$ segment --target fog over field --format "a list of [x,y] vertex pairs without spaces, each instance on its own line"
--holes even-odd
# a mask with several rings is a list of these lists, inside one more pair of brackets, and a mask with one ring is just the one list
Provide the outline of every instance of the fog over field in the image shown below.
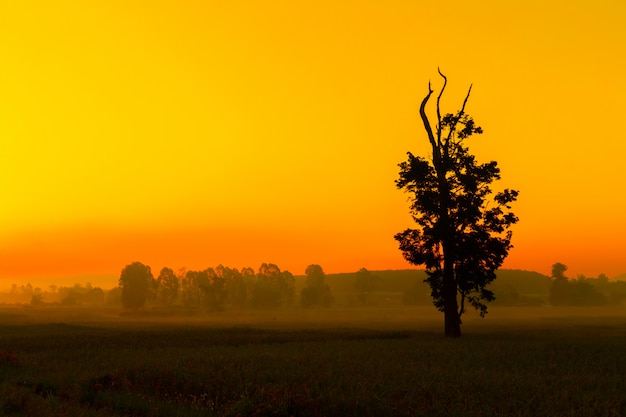
[[[185,272],[177,292],[175,298],[163,295],[166,272],[140,307],[127,305],[138,300],[124,297],[121,288],[104,290],[90,284],[61,285],[45,290],[17,285],[12,293],[3,293],[0,308],[0,415],[33,416],[83,415],[88,416],[286,416],[354,415],[365,416],[553,416],[617,416],[626,414],[624,370],[626,366],[626,312],[624,282],[597,278],[558,279],[527,271],[501,271],[492,288],[497,298],[484,319],[472,308],[463,315],[463,338],[445,338],[442,333],[443,315],[432,304],[423,271],[360,271],[351,274],[319,275],[321,268],[307,268],[309,275],[295,277],[269,264],[236,285],[238,274],[227,275],[227,268]],[[191,282],[199,283],[198,292]]]
[[[361,270],[355,273],[325,275],[321,267],[312,264],[311,276],[294,276],[272,264],[265,264],[258,272],[245,271],[243,276],[236,270],[220,266],[202,271],[163,271],[146,293],[142,306],[126,306],[121,298],[125,288],[110,283],[106,276],[102,276],[104,288],[90,282],[61,285],[51,284],[44,288],[29,284],[15,285],[0,293],[0,309],[4,323],[100,323],[110,325],[138,322],[219,326],[309,327],[337,327],[415,329],[440,326],[441,315],[432,304],[429,287],[423,281],[426,276],[424,270],[380,271]],[[610,280],[605,276],[593,278],[579,277],[562,281],[534,272],[502,269],[490,287],[496,297],[483,320],[474,309],[467,309],[463,317],[463,326],[469,331],[492,326],[547,325],[560,318],[587,320],[601,316],[612,319],[623,317],[626,311],[626,281]],[[164,278],[170,272],[170,283]]]

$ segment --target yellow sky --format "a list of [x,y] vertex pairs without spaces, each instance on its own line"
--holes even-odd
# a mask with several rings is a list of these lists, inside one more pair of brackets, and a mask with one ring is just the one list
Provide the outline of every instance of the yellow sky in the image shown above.
[[430,80],[439,88],[438,65],[450,78],[443,111],[457,110],[470,83],[474,84],[467,110],[486,130],[470,146],[481,161],[496,159],[502,168],[503,184],[521,191],[515,211],[521,219],[514,229],[514,247],[504,266],[548,273],[553,262],[568,264],[570,274],[626,273],[624,166],[626,143],[622,122],[625,105],[626,7],[622,1],[445,1],[239,1],[99,0],[86,2],[33,0],[0,4],[0,278],[8,279],[90,273],[119,273],[123,266],[138,259],[157,270],[164,266],[198,269],[223,264],[237,268],[271,262],[300,275],[310,263],[320,263],[328,273],[406,267],[392,235],[411,225],[406,198],[393,184],[406,151],[425,155],[429,148],[416,111]]

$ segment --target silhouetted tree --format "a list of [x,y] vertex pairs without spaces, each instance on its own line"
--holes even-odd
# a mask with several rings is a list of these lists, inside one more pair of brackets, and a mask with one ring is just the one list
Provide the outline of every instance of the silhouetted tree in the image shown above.
[[105,294],[103,290],[99,287],[92,287],[89,282],[87,285],[86,291],[83,295],[81,301],[87,304],[96,305],[103,305],[105,302]]
[[287,271],[282,272],[278,266],[274,264],[263,263],[259,268],[255,281],[252,288],[251,306],[259,308],[274,308],[282,306],[290,306],[293,302],[295,291],[295,280],[292,274]]
[[201,307],[203,300],[203,291],[202,287],[208,286],[208,277],[201,271],[188,270],[185,274],[185,278],[182,280],[183,288],[183,303],[188,307]]
[[599,291],[593,283],[594,279],[589,279],[582,275],[578,275],[576,280],[571,283],[573,287],[571,304],[579,306],[598,306],[607,304],[607,297]]
[[356,274],[356,277],[354,285],[357,290],[358,294],[358,298],[361,303],[365,304],[369,295],[373,290],[375,280],[378,278],[365,268],[361,268]]
[[551,277],[555,279],[557,279],[566,278],[564,274],[566,270],[567,271],[568,267],[565,265],[559,262],[556,263],[552,265]]
[[[600,292],[593,283],[598,280],[588,279],[583,275],[578,275],[577,279],[573,280],[568,279],[564,274],[568,267],[561,263],[555,263],[552,268],[552,276],[553,280],[550,289],[549,300],[551,305],[558,306],[592,306],[605,305],[608,301],[607,296]],[[608,281],[605,275],[600,282]]]
[[33,293],[32,295],[30,304],[34,306],[40,306],[45,304],[43,294],[39,293]]
[[179,282],[177,277],[172,269],[165,267],[161,269],[161,270],[157,279],[158,286],[157,295],[157,301],[163,306],[168,306],[174,303],[178,296],[179,288]]
[[197,272],[193,271],[190,271],[185,268],[181,268],[178,273],[180,285],[180,289],[179,290],[183,305],[186,307],[198,307],[200,298],[199,291],[196,280],[196,276]]
[[549,294],[549,301],[552,306],[562,306],[571,304],[572,292],[572,288],[567,277],[565,276],[565,272],[568,268],[564,264],[556,262],[552,267],[551,278],[553,279]]
[[117,287],[113,288],[106,293],[105,298],[105,303],[108,305],[114,306],[121,305],[121,297],[122,291],[121,287],[117,286]]
[[58,293],[61,304],[69,306],[72,305],[77,305],[82,303],[85,295],[91,288],[88,289],[77,283],[70,287],[58,287]]
[[320,265],[312,264],[305,269],[306,279],[306,287],[301,290],[301,303],[303,307],[307,307],[320,306],[327,307],[332,304],[333,300],[329,285],[325,281],[325,273]]
[[216,269],[216,273],[225,278],[225,290],[230,304],[237,307],[245,307],[248,301],[248,285],[242,274],[235,268],[230,268],[219,265]]
[[147,299],[154,286],[153,282],[154,280],[150,267],[139,262],[135,262],[128,265],[122,270],[119,281],[119,285],[122,289],[121,298],[122,305],[126,308],[140,308],[144,306]]
[[223,274],[219,274],[212,268],[207,268],[206,270],[202,271],[201,276],[203,280],[201,284],[202,298],[202,302],[203,306],[212,310],[219,310],[222,308],[227,296],[225,289],[225,278]]
[[494,301],[494,294],[485,287],[496,278],[495,270],[500,267],[512,246],[510,226],[519,220],[510,210],[510,203],[517,199],[518,191],[506,189],[489,198],[492,193],[491,184],[500,178],[500,171],[495,161],[479,164],[465,145],[466,140],[474,134],[481,134],[482,130],[464,110],[471,91],[471,86],[460,110],[455,114],[441,115],[440,101],[447,83],[447,78],[439,72],[445,82],[437,98],[435,127],[434,132],[425,109],[433,92],[429,82],[429,89],[420,106],[420,115],[432,149],[432,156],[428,158],[415,156],[408,151],[408,160],[399,164],[400,172],[396,186],[410,194],[410,212],[419,228],[406,230],[395,235],[404,257],[412,264],[425,266],[428,274],[426,281],[430,286],[434,304],[444,315],[445,336],[457,337],[461,335],[461,318],[467,301],[483,315],[488,311],[485,302]]

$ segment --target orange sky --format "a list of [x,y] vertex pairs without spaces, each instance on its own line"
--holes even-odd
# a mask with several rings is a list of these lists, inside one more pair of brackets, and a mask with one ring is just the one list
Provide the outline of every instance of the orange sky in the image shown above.
[[328,272],[406,268],[392,235],[411,225],[406,198],[393,184],[406,151],[424,155],[429,148],[416,111],[431,79],[438,88],[437,65],[449,76],[449,87],[443,100],[444,110],[457,110],[470,83],[474,84],[467,110],[487,132],[472,141],[471,148],[482,161],[497,159],[503,171],[501,185],[520,189],[512,251],[504,266],[548,273],[554,261],[568,264],[570,276],[626,273],[624,163],[626,140],[621,122],[625,105],[626,5],[617,1],[524,2],[408,1],[239,1],[99,0],[86,2],[33,0],[1,3],[0,12],[0,279],[10,281],[81,274],[118,274],[124,265],[139,259],[157,271],[164,266],[198,269],[221,264],[239,268],[269,262],[301,275],[308,264],[319,263]]

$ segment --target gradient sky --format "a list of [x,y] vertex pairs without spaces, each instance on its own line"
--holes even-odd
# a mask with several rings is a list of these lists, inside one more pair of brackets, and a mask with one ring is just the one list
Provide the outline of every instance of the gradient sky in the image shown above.
[[11,281],[82,274],[118,274],[124,265],[139,259],[157,271],[162,267],[201,269],[219,264],[240,268],[270,262],[300,275],[308,264],[319,263],[328,272],[407,268],[392,235],[412,225],[406,196],[393,185],[406,151],[426,156],[429,146],[417,112],[430,80],[439,89],[438,65],[450,80],[442,111],[457,111],[469,85],[474,84],[467,110],[486,131],[469,144],[480,161],[497,160],[502,170],[501,186],[520,189],[512,252],[503,267],[548,272],[555,261],[568,264],[570,276],[626,273],[625,166],[626,140],[623,123],[626,93],[626,3],[619,1],[378,1],[294,0],[212,1],[128,0],[58,1],[1,2],[0,14],[0,279]]

